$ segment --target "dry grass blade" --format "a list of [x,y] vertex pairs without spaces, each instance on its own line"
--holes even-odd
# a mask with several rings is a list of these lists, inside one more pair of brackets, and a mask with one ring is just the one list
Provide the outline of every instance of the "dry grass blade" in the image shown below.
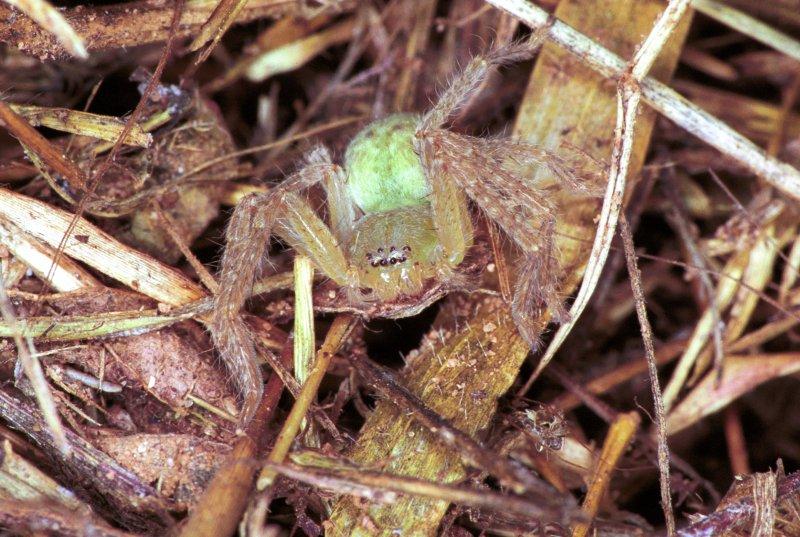
[[[166,304],[181,305],[206,295],[199,286],[177,271],[121,243],[84,219],[79,219],[64,251],[66,255],[82,262],[144,294]],[[23,226],[27,233],[53,247],[58,247],[75,216],[34,199],[6,190],[0,190],[0,215],[19,226]]]
[[100,282],[78,264],[68,258],[62,258],[54,269],[55,252],[52,248],[30,237],[19,227],[10,222],[7,218],[0,217],[0,243],[7,248],[18,259],[24,263],[38,276],[43,279],[50,273],[53,288],[61,292],[74,291],[86,287],[100,287]]
[[[115,117],[96,114],[62,108],[54,108],[16,104],[9,104],[10,108],[25,119],[33,126],[42,126],[61,131],[114,142],[118,139],[125,127],[125,122]],[[152,142],[152,135],[143,131],[139,125],[134,125],[126,137],[124,144],[148,147]]]
[[[747,139],[711,115],[694,105],[667,86],[651,78],[646,78],[641,81],[642,97],[657,111],[724,154],[729,156],[792,198],[800,200],[800,172],[794,167],[771,156]],[[548,25],[549,17],[548,13],[525,0],[487,0],[492,4],[513,14],[535,29],[547,25],[548,38],[585,62],[587,66],[612,79],[620,77],[625,72],[625,62],[619,57],[566,24],[558,21]]]
[[199,32],[187,49],[191,51],[196,51],[208,43],[208,48],[196,59],[196,64],[202,63],[208,56],[227,30],[233,23],[241,11],[247,4],[249,0],[220,0],[214,9],[206,23],[201,27]]
[[314,315],[312,299],[312,290],[314,271],[314,267],[310,259],[301,255],[295,256],[293,273],[294,277],[295,305],[293,353],[294,376],[301,385],[306,381],[314,360],[315,331],[314,326]]
[[717,412],[734,400],[751,391],[757,386],[773,379],[797,373],[800,368],[800,356],[796,353],[786,353],[782,354],[755,354],[748,356],[726,356],[726,363],[721,380],[718,382],[716,373],[712,371],[706,374],[698,384],[668,415],[667,424],[668,434],[673,435],[696,423],[705,417]]
[[[268,463],[281,463],[285,458],[303,422],[304,417],[312,401],[315,397],[320,384],[335,353],[347,337],[355,325],[356,319],[352,315],[344,314],[337,316],[317,354],[313,367],[309,373],[291,411],[284,424],[267,459]],[[257,488],[262,491],[273,484],[276,474],[272,468],[265,466],[258,477]]]
[[306,37],[271,50],[254,58],[250,61],[245,74],[249,80],[255,82],[263,81],[276,75],[297,69],[328,48],[348,41],[352,38],[358,23],[356,17],[351,17],[331,27]]
[[788,35],[718,0],[692,0],[693,7],[704,14],[745,34],[767,45],[772,47],[786,55],[800,61],[800,42]]
[[184,319],[193,315],[161,315],[155,310],[135,310],[126,312],[114,312],[83,316],[33,317],[18,320],[13,324],[6,321],[0,323],[0,337],[11,337],[16,333],[43,341],[75,341],[94,338],[117,337],[140,334],[162,328]]
[[[772,266],[778,254],[778,243],[774,238],[774,225],[766,225],[755,243],[730,257],[724,271],[725,277],[718,284],[715,298],[717,310],[716,314],[721,314],[734,304],[740,304],[735,315],[731,313],[731,323],[726,327],[725,342],[729,343],[741,334],[745,326],[742,321],[746,321],[758,298],[757,294],[753,292],[764,288],[767,283]],[[672,408],[692,369],[698,361],[709,340],[714,336],[715,311],[709,306],[696,325],[688,345],[664,391],[665,406],[667,410]],[[738,293],[740,300],[736,300]]]
[[[622,455],[638,429],[640,418],[636,412],[619,415],[610,427],[599,458],[599,462],[593,473],[587,494],[584,500],[583,509],[588,518],[593,519],[596,515],[600,506],[600,502],[607,491],[612,473],[616,467]],[[591,528],[590,524],[578,523],[573,528],[572,537],[585,537]]]
[[70,54],[81,59],[85,59],[89,56],[83,40],[59,11],[45,0],[3,0],[8,4],[17,8],[28,16],[45,30],[53,34]]

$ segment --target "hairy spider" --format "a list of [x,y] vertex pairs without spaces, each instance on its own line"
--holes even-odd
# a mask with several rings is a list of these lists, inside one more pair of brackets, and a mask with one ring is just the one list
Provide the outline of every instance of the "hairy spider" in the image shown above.
[[[312,261],[316,269],[344,290],[346,302],[355,307],[419,298],[431,285],[449,289],[464,287],[458,268],[473,245],[473,224],[467,199],[471,200],[512,239],[527,258],[519,274],[511,309],[522,335],[534,346],[538,338],[531,321],[532,310],[545,303],[558,313],[563,310],[548,275],[552,256],[542,237],[552,233],[555,210],[544,191],[532,184],[524,170],[532,164],[545,165],[566,182],[576,182],[563,160],[537,147],[508,139],[491,139],[463,136],[442,128],[449,117],[475,92],[493,67],[531,57],[537,46],[531,41],[498,49],[484,57],[474,57],[463,72],[454,79],[431,110],[422,115],[394,114],[369,124],[349,143],[342,168],[334,163],[324,146],[313,150],[302,168],[268,193],[250,194],[236,206],[228,227],[212,326],[213,337],[243,399],[241,418],[246,423],[252,416],[264,389],[252,338],[240,314],[273,233]],[[327,195],[328,225],[300,195],[301,191],[321,182]],[[406,307],[394,313],[395,317],[415,314],[420,308]]]

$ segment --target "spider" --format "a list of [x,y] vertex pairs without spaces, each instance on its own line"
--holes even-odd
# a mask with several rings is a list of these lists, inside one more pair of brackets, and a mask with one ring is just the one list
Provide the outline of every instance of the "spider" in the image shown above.
[[[239,202],[228,225],[220,273],[220,289],[215,299],[212,335],[243,402],[240,418],[244,424],[251,419],[263,392],[263,382],[256,358],[254,342],[240,314],[266,253],[271,234],[277,235],[299,253],[310,258],[316,269],[342,288],[346,302],[356,308],[403,301],[410,305],[395,311],[392,317],[411,316],[421,309],[412,305],[432,287],[451,290],[464,287],[464,276],[458,269],[474,244],[474,229],[468,198],[496,223],[527,257],[518,275],[511,311],[523,337],[535,348],[538,334],[530,312],[544,303],[558,315],[563,310],[548,270],[553,256],[542,239],[553,231],[555,208],[543,189],[532,184],[523,170],[533,164],[548,166],[560,180],[579,185],[566,161],[540,148],[513,140],[472,137],[456,134],[444,128],[446,121],[476,92],[487,75],[498,66],[532,57],[540,40],[532,38],[474,58],[441,95],[437,103],[423,115],[397,113],[366,125],[348,145],[342,167],[334,163],[326,147],[316,147],[308,156],[305,165],[268,193],[253,193]],[[299,193],[317,183],[325,189],[328,224]]]

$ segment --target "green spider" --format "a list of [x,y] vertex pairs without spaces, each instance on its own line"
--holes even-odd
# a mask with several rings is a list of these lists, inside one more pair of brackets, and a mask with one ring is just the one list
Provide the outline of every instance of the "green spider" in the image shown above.
[[[349,143],[342,166],[335,165],[324,146],[311,151],[305,166],[268,193],[250,194],[237,205],[228,226],[212,327],[213,337],[243,401],[241,420],[244,424],[252,418],[263,391],[263,381],[256,357],[254,342],[240,314],[273,233],[312,261],[316,269],[342,288],[348,305],[365,312],[376,305],[397,305],[383,316],[400,317],[414,315],[440,294],[430,292],[465,288],[466,279],[458,269],[475,242],[469,198],[514,241],[527,258],[518,275],[511,310],[522,335],[535,347],[538,334],[532,322],[533,312],[544,303],[557,312],[564,311],[549,275],[553,257],[544,238],[552,233],[555,211],[553,203],[521,171],[532,164],[545,165],[564,181],[578,185],[565,162],[541,148],[508,139],[467,137],[442,128],[448,118],[474,94],[493,67],[531,57],[537,46],[530,42],[501,48],[484,57],[475,57],[442,95],[434,107],[423,115],[395,114],[370,123]],[[327,224],[298,193],[320,182],[327,193]]]

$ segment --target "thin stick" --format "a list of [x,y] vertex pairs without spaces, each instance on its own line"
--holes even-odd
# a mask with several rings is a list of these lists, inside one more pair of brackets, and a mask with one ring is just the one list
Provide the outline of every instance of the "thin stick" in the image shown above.
[[35,129],[22,117],[4,102],[0,100],[0,123],[16,138],[33,153],[37,155],[58,174],[62,175],[73,191],[82,192],[86,186],[86,179],[80,169],[56,147]]
[[410,415],[417,421],[448,446],[453,448],[464,461],[471,465],[486,471],[517,492],[533,492],[545,498],[552,498],[554,492],[545,483],[504,457],[500,457],[467,434],[453,425],[435,412],[406,388],[398,383],[390,372],[365,357],[354,354],[349,359],[362,377],[382,396],[389,400],[403,412]]
[[622,214],[620,221],[620,233],[624,247],[628,270],[646,355],[652,393],[654,402],[655,422],[657,433],[657,448],[662,507],[665,517],[668,536],[675,536],[675,523],[671,499],[669,465],[669,452],[665,422],[664,407],[660,386],[652,332],[646,309],[646,304],[641,279],[641,274],[637,264],[632,235],[626,219]]
[[219,285],[215,278],[193,253],[181,235],[178,231],[179,225],[162,207],[160,202],[156,201],[153,205],[159,218],[162,222],[162,227],[187,261],[196,272],[201,281],[210,292],[214,294],[218,293]]
[[179,537],[211,537],[233,535],[247,505],[257,467],[255,461],[259,448],[259,440],[272,418],[283,390],[283,386],[279,377],[273,374],[267,382],[265,393],[253,419],[247,428],[246,434],[237,439],[233,449],[212,479],[196,505],[191,511],[188,519],[181,529]]
[[[534,519],[550,519],[554,514],[532,500],[484,489],[479,490],[459,486],[449,485],[398,475],[366,471],[360,469],[342,470],[301,465],[267,463],[267,466],[276,472],[301,482],[342,494],[358,495],[374,502],[390,502],[396,500],[399,494],[413,495],[491,510],[496,512],[514,514]],[[572,519],[580,518],[580,512],[570,514]]]
[[752,474],[748,458],[747,444],[739,413],[734,404],[725,409],[723,414],[724,422],[724,431],[729,459],[732,472],[735,476]]
[[[267,462],[275,464],[282,463],[286,456],[300,428],[306,413],[317,393],[319,386],[336,351],[344,341],[356,323],[356,318],[348,314],[340,314],[335,319],[326,336],[325,340],[317,353],[315,364],[283,425],[272,450],[267,458]],[[262,491],[271,486],[277,476],[275,470],[269,466],[265,466],[262,470],[257,481],[257,490]]]

